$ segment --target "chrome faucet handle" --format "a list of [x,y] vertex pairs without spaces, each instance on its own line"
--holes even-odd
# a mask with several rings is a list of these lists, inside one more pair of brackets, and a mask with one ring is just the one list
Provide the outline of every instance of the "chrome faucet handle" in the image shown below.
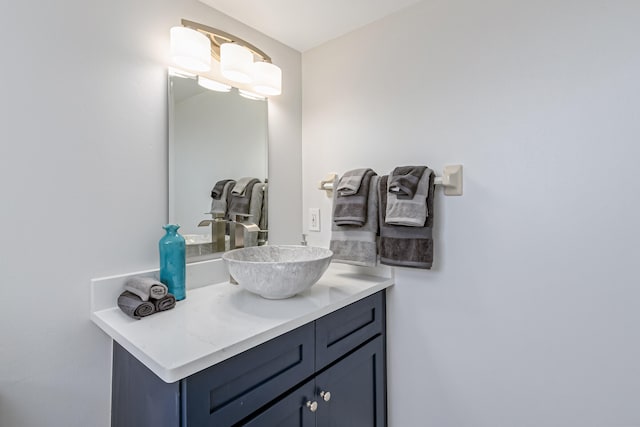
[[302,238],[301,245],[303,246],[307,246],[308,243],[307,242],[306,237],[307,239],[307,234],[302,233],[304,234],[302,234]]

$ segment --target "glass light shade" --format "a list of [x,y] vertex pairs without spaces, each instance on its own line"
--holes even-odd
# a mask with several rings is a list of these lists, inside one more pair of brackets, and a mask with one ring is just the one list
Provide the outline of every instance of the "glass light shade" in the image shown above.
[[232,81],[242,83],[251,83],[252,77],[253,53],[244,47],[234,43],[223,43],[220,47],[220,54],[221,72],[223,76]]
[[211,55],[210,40],[203,34],[195,30],[184,27],[172,27],[170,30],[170,53],[172,63],[182,68],[199,72],[208,71],[211,67]]
[[282,73],[280,68],[273,64],[265,62],[255,62],[253,65],[253,80],[252,87],[255,92],[267,96],[275,96],[281,94],[282,80]]
[[197,80],[198,84],[202,87],[213,91],[224,92],[228,92],[231,90],[231,86],[223,83],[200,76],[198,76]]
[[248,91],[241,89],[238,90],[240,96],[241,96],[248,99],[255,100],[264,100],[265,98],[264,96]]

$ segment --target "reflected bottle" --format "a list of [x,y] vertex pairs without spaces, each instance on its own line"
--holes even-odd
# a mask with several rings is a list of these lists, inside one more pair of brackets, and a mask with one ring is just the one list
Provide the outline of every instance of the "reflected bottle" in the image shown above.
[[179,225],[169,224],[162,227],[166,230],[166,234],[159,240],[160,268],[160,281],[168,287],[168,292],[174,295],[177,300],[183,300],[186,296],[186,266],[185,243],[183,236],[178,233]]

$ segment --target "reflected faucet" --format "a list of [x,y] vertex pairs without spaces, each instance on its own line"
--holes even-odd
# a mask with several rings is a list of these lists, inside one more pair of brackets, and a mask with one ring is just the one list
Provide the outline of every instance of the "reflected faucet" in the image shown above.
[[213,219],[209,220],[203,220],[199,222],[198,227],[206,226],[211,225],[212,244],[212,248],[213,252],[221,252],[225,251],[225,233],[226,221],[221,213],[212,213]]
[[234,218],[230,223],[230,248],[233,249],[254,246],[258,246],[258,234],[260,231],[259,227],[255,224],[248,221],[250,215],[238,214],[234,214]]

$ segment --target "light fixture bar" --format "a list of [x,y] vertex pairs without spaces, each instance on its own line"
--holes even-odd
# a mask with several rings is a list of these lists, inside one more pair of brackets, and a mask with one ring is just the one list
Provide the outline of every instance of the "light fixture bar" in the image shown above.
[[[230,42],[242,45],[260,57],[265,62],[271,63],[271,58],[261,50],[252,44],[240,38],[230,34],[224,31],[195,22],[184,19],[182,19],[181,24],[186,27],[196,30],[208,36],[212,42],[212,46],[216,46],[218,50],[217,52],[214,51],[217,57],[216,59],[219,59],[219,47],[223,42]],[[217,38],[225,39],[222,43],[217,39]]]

